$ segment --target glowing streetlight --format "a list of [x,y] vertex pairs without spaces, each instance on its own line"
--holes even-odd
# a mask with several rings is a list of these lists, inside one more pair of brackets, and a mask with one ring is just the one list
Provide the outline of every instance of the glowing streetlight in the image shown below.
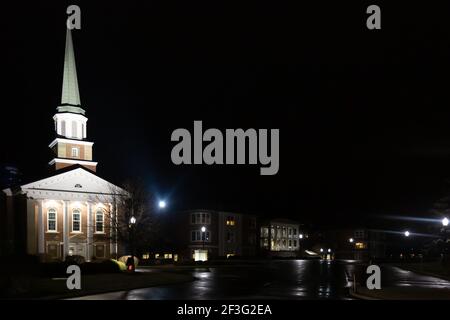
[[349,240],[350,243],[353,243],[354,241],[353,237],[352,239],[351,237]]
[[410,232],[409,231],[405,231],[404,234],[405,237],[409,237],[410,236]]
[[160,200],[158,204],[158,205],[160,209],[164,209],[166,206],[166,202],[164,200]]
[[324,248],[320,248],[320,251],[322,254],[324,250],[322,249]]
[[136,219],[133,215],[130,219],[130,224],[134,225],[136,223]]
[[299,239],[303,239],[303,234],[299,234]]
[[449,219],[446,217],[442,219],[442,225],[446,227],[446,225],[447,227],[449,223]]
[[206,237],[205,231],[206,233],[206,227],[204,226],[203,225],[201,229],[202,235],[203,244],[202,246],[204,250]]
[[331,253],[331,249],[329,247],[328,252],[329,253]]

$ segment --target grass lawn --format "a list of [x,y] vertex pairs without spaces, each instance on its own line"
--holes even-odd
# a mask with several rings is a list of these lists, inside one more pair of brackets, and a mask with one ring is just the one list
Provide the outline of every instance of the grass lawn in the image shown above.
[[195,280],[192,276],[185,274],[160,272],[148,273],[139,273],[137,272],[133,274],[121,273],[98,274],[82,275],[81,280],[81,290],[68,290],[66,284],[66,279],[60,277],[56,280],[48,278],[34,278],[28,279],[29,286],[27,291],[16,295],[11,298],[20,299],[52,299],[67,298],[100,293],[135,289],[161,285],[175,284]]

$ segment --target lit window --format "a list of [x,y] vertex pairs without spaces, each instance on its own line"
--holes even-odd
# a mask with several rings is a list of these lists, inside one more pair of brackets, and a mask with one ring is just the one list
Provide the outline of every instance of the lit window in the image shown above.
[[104,213],[102,210],[98,210],[100,211],[97,211],[96,216],[95,231],[98,233],[103,233],[104,231]]
[[357,242],[356,244],[355,242],[355,247],[358,249],[364,249],[366,248],[365,243],[361,242]]
[[80,232],[81,230],[81,214],[79,210],[77,209],[73,211],[72,216],[72,231],[75,232]]
[[75,147],[74,147],[71,149],[72,153],[72,157],[77,158],[79,157],[79,148]]
[[56,210],[54,209],[49,209],[48,212],[47,220],[48,222],[48,231],[56,231]]
[[234,216],[228,216],[226,220],[226,225],[230,226],[234,226],[235,224],[235,220]]

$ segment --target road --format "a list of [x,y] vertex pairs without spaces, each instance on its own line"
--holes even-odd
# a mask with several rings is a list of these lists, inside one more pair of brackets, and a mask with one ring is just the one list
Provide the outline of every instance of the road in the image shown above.
[[[175,285],[155,287],[88,296],[77,299],[116,299],[139,300],[186,300],[231,299],[351,299],[348,292],[351,285],[353,274],[364,282],[365,266],[347,261],[290,260],[270,261],[256,265],[227,266],[205,269],[189,270],[197,280],[192,282]],[[414,288],[450,288],[450,282],[432,277],[419,275],[411,272],[385,265],[382,269],[382,286],[408,286]],[[155,269],[150,272],[163,272]]]

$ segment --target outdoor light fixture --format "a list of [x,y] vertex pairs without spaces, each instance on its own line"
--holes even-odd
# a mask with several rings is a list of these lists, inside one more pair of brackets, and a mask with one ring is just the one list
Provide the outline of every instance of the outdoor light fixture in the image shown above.
[[130,223],[134,225],[136,223],[136,219],[133,215],[130,219]]
[[351,237],[349,240],[350,243],[353,243],[354,241],[353,237],[352,239]]
[[330,247],[328,250],[328,253],[332,252],[331,251]]
[[323,252],[323,248],[320,248],[320,252]]
[[299,234],[299,238],[302,239],[303,239],[303,234]]
[[158,205],[160,209],[161,208],[162,209],[166,207],[166,202],[164,200],[160,200],[162,201],[159,201]]
[[404,233],[405,237],[409,237],[410,236],[410,232],[409,231],[405,231]]
[[201,231],[204,233],[206,231],[206,227],[204,226],[202,226]]
[[442,225],[446,227],[446,225],[447,227],[449,223],[449,219],[446,217],[442,219]]

